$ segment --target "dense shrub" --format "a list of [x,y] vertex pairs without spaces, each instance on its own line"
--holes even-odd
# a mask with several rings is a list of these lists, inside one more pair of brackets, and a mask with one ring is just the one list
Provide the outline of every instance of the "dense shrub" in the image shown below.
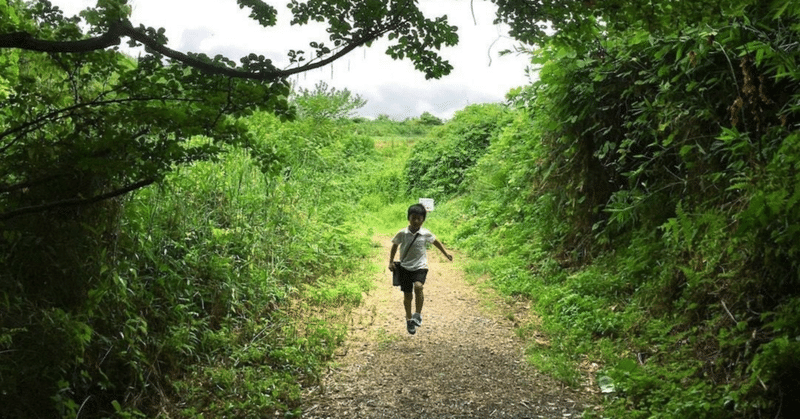
[[[66,218],[56,231],[42,229],[41,237],[48,241],[39,252],[24,255],[46,261],[38,272],[24,268],[38,262],[5,256],[0,344],[4,362],[0,363],[0,417],[64,417],[153,416],[167,410],[171,417],[193,417],[201,413],[212,416],[265,417],[278,410],[291,412],[300,404],[300,386],[313,383],[345,331],[322,316],[307,316],[300,321],[287,313],[293,300],[308,295],[310,305],[340,307],[357,304],[367,284],[355,277],[348,280],[350,287],[342,288],[325,278],[352,275],[360,265],[359,256],[369,252],[368,239],[337,240],[350,233],[355,214],[346,198],[359,189],[357,173],[374,152],[371,140],[319,121],[282,122],[272,114],[257,114],[247,120],[252,134],[247,151],[232,147],[215,162],[199,162],[180,169],[156,188],[144,188],[129,199],[112,202],[120,215],[104,225],[99,217],[93,226],[70,224]],[[6,285],[10,274],[19,281],[23,274],[55,283],[19,292]],[[81,280],[65,281],[61,290],[58,277],[79,276]],[[107,214],[109,203],[98,209]],[[53,220],[42,226],[54,227]]]
[[558,344],[534,348],[532,360],[572,384],[578,383],[571,371],[588,358],[603,361],[604,367],[597,377],[607,395],[606,415],[625,417],[692,417],[709,418],[781,416],[796,408],[792,396],[799,388],[794,373],[798,277],[798,168],[797,131],[800,125],[797,105],[800,77],[796,70],[799,8],[782,1],[780,8],[756,6],[735,9],[714,27],[684,27],[679,33],[626,31],[604,41],[603,48],[581,55],[568,48],[548,46],[537,52],[541,81],[513,94],[518,114],[476,166],[469,183],[469,193],[460,198],[463,210],[458,235],[461,245],[494,259],[480,262],[504,292],[529,295],[544,318],[544,326]]
[[440,199],[462,191],[467,172],[486,151],[493,140],[511,117],[503,105],[498,104],[471,105],[455,114],[453,119],[431,131],[427,138],[415,144],[405,168],[405,174],[410,191]]

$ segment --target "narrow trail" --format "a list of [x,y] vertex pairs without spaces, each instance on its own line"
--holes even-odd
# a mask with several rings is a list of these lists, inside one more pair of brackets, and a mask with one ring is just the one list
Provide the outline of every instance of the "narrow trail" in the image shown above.
[[[401,292],[390,284],[391,278],[387,268],[375,276],[376,288],[365,296],[365,303],[351,315],[348,340],[337,356],[336,364],[322,380],[321,386],[307,392],[303,418],[578,418],[583,410],[591,406],[591,394],[570,389],[538,372],[525,361],[523,343],[514,333],[512,320],[499,314],[481,301],[489,298],[500,304],[506,304],[489,293],[479,291],[464,281],[464,273],[459,267],[459,255],[456,251],[454,262],[448,262],[436,249],[429,251],[430,272],[426,283],[422,325],[414,336],[407,333]],[[387,264],[391,237],[376,237],[382,247],[379,257],[382,264]]]

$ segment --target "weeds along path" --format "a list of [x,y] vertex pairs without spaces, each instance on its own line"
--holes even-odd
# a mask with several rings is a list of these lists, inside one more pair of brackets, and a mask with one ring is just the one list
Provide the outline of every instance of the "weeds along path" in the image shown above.
[[[390,273],[387,268],[373,278],[377,287],[366,296],[364,304],[353,312],[349,321],[349,338],[337,356],[336,365],[323,377],[320,387],[307,390],[303,418],[575,418],[590,405],[590,396],[570,389],[539,373],[524,360],[523,344],[513,331],[513,322],[495,311],[485,300],[500,301],[487,291],[479,291],[465,282],[463,272],[459,267],[459,255],[456,251],[454,262],[447,261],[435,249],[429,253],[430,269],[426,285],[422,325],[414,336],[407,333],[401,291],[391,285]],[[376,259],[382,266],[387,264],[391,237],[376,237],[382,247]]]

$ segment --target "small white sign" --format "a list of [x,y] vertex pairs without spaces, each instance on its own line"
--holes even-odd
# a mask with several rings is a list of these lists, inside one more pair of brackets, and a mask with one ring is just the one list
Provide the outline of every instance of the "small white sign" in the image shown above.
[[426,211],[431,212],[429,211],[434,211],[434,199],[428,198],[419,198],[419,203],[423,205],[426,209]]

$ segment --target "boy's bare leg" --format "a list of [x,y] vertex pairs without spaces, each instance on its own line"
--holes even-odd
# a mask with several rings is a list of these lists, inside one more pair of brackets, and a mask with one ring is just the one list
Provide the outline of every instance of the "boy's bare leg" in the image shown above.
[[406,313],[406,318],[407,320],[411,319],[412,314],[411,309],[411,304],[413,297],[413,293],[411,292],[407,292],[409,293],[404,293],[404,305]]
[[[423,284],[420,282],[414,282],[415,303],[416,313],[421,313],[424,301]],[[408,317],[409,318],[411,317],[410,310],[410,300],[409,305],[407,309]]]

